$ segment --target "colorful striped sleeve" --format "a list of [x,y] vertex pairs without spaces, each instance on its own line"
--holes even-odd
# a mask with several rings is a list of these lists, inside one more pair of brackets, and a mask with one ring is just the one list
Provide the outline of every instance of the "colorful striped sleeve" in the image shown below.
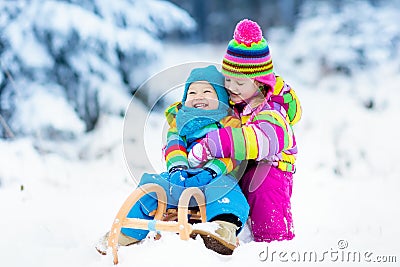
[[187,152],[187,148],[186,150],[187,145],[186,140],[182,137],[178,135],[178,131],[176,127],[176,115],[178,111],[181,104],[180,102],[176,102],[168,107],[165,111],[165,115],[168,123],[170,127],[167,133],[166,145],[164,149],[164,155],[168,172],[172,168],[177,166],[181,166],[188,167]]
[[302,114],[302,110],[299,99],[298,98],[294,90],[290,88],[289,92],[288,92],[283,95],[284,103],[288,104],[287,114],[289,119],[290,125],[295,125],[300,119]]
[[218,176],[224,174],[230,173],[233,169],[235,169],[238,164],[238,161],[235,160],[230,158],[215,158],[210,160],[202,167],[206,167],[209,168],[213,170],[217,173]]
[[168,130],[167,137],[167,143],[164,152],[165,159],[168,171],[172,168],[178,166],[183,166],[188,167],[187,152],[186,145],[186,141],[181,137],[178,134],[176,127],[172,127]]
[[237,128],[228,127],[211,132],[207,134],[207,144],[210,150],[212,156],[219,158],[229,157],[238,160],[252,159],[261,160],[277,154],[285,150],[293,149],[296,145],[292,129],[288,122],[282,116],[278,111],[272,110],[266,110],[260,112],[250,124]]
[[276,82],[273,93],[271,97],[271,101],[279,103],[285,110],[287,115],[287,119],[292,126],[296,124],[300,119],[302,114],[302,110],[299,99],[296,94],[294,90],[286,83],[284,81],[281,76],[276,76]]

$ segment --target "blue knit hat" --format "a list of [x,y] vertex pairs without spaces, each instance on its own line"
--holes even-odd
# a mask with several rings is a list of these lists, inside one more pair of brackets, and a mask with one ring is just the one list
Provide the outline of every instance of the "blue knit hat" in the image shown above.
[[186,100],[188,89],[190,85],[194,82],[201,81],[206,81],[210,83],[213,87],[216,92],[219,101],[223,103],[227,106],[229,105],[229,97],[227,92],[224,86],[224,76],[218,71],[214,65],[210,65],[203,68],[196,68],[192,70],[189,76],[186,81],[182,102],[183,105]]

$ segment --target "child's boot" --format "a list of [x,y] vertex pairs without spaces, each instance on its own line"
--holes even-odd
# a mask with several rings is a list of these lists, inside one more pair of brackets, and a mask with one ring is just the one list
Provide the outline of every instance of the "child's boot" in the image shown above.
[[[109,232],[107,232],[97,243],[95,247],[98,252],[103,255],[106,255],[107,253],[108,246]],[[128,246],[136,243],[141,241],[134,238],[130,237],[126,235],[121,232],[119,237],[118,244],[120,246]]]
[[218,228],[214,230],[206,229],[195,229],[192,231],[196,234],[200,234],[203,240],[206,247],[220,254],[225,255],[232,255],[233,251],[238,245],[238,239],[236,235],[237,229],[238,231],[238,226],[232,223],[224,221],[217,220],[206,224],[216,223]]

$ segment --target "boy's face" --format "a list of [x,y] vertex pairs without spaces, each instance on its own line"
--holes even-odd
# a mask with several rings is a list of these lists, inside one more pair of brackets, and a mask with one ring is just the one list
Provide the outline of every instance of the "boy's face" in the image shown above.
[[189,107],[202,109],[207,110],[211,110],[218,109],[219,104],[218,97],[215,90],[209,82],[205,81],[192,82],[188,89],[187,96],[185,103],[185,106]]

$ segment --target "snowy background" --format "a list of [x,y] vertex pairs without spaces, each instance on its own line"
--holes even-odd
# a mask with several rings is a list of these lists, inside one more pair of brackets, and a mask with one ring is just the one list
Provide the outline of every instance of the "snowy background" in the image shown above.
[[[228,42],[214,44],[165,41],[168,34],[183,36],[196,31],[196,22],[182,9],[163,1],[119,1],[112,4],[104,0],[92,1],[33,1],[5,1],[0,3],[0,126],[0,266],[112,266],[112,256],[99,256],[93,245],[109,228],[120,206],[135,186],[125,160],[124,149],[129,148],[136,157],[128,158],[130,166],[139,173],[159,171],[163,166],[160,158],[164,121],[161,113],[147,113],[152,102],[160,96],[160,87],[137,91],[129,109],[132,94],[149,77],[178,64],[199,61],[220,63]],[[324,252],[372,252],[371,261],[377,256],[397,256],[397,263],[386,263],[387,266],[397,266],[399,261],[400,215],[399,201],[400,175],[397,169],[397,154],[400,149],[397,121],[400,113],[400,30],[397,23],[400,16],[400,1],[343,1],[339,7],[326,1],[305,1],[294,31],[275,27],[264,31],[270,45],[276,71],[296,90],[304,111],[302,120],[294,127],[299,147],[299,153],[292,200],[296,238],[292,241],[267,244],[252,242],[248,230],[242,231],[240,246],[231,257],[220,256],[206,249],[200,239],[183,242],[175,234],[165,234],[160,241],[146,240],[140,245],[120,249],[120,266],[264,266],[268,264],[308,266],[307,262],[281,262],[277,254],[281,252],[317,252],[320,260]],[[321,266],[347,266],[352,264],[326,257]],[[138,122],[129,128],[124,122],[125,111],[133,112]],[[276,251],[275,258],[260,262],[259,255],[268,248],[269,253]],[[346,249],[338,249],[340,239],[349,243]],[[368,266],[383,265],[371,262]]]

